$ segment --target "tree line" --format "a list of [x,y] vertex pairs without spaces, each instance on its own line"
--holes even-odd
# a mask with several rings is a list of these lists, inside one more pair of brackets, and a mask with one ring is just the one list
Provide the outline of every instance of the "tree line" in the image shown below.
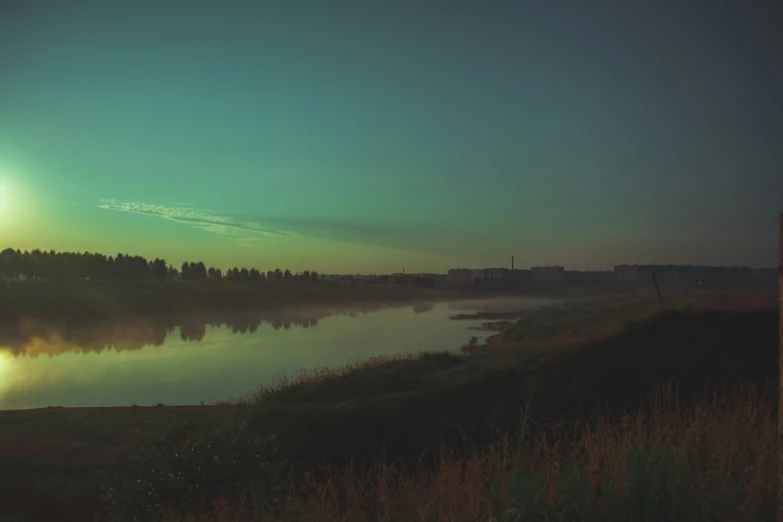
[[163,282],[190,282],[199,283],[228,281],[237,283],[250,284],[303,282],[314,282],[319,280],[319,273],[306,270],[300,273],[294,273],[287,269],[283,270],[279,268],[265,272],[255,268],[235,267],[223,272],[220,268],[208,267],[202,262],[185,262],[178,268],[157,257],[153,260],[148,260],[142,256],[131,255],[119,253],[115,256],[86,252],[82,253],[33,250],[31,251],[8,248],[0,252],[0,275],[10,278],[40,279],[58,281],[84,280],[95,281],[121,280],[128,281],[153,280]]

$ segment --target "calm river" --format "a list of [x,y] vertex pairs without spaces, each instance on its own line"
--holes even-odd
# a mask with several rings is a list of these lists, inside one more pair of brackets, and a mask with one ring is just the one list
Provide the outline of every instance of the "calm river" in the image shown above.
[[0,330],[0,409],[17,409],[53,406],[115,406],[167,404],[174,405],[208,403],[244,395],[258,386],[302,368],[340,365],[374,356],[429,350],[456,350],[473,336],[483,339],[494,332],[477,331],[483,320],[451,320],[450,315],[480,311],[519,310],[548,304],[553,301],[534,299],[499,299],[422,304],[402,306],[247,312],[225,316],[156,317],[126,322],[114,322],[76,327],[48,323],[20,325],[12,330]]

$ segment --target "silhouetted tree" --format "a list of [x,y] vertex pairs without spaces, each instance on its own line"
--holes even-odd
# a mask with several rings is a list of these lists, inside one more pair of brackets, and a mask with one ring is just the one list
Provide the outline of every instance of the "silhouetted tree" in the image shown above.
[[42,253],[39,249],[35,249],[28,254],[25,252],[27,260],[24,267],[25,269],[24,274],[26,278],[33,279],[37,277],[41,277],[44,273],[45,269],[41,260]]
[[191,279],[191,271],[190,266],[188,262],[183,262],[183,263],[181,267],[181,278],[180,276],[181,281],[190,281]]
[[104,280],[109,278],[108,261],[107,257],[105,255],[97,254],[93,254],[91,260],[88,261],[87,276],[91,280]]
[[292,274],[290,270],[288,269],[287,269],[284,271],[283,278],[285,282],[290,282],[292,279]]
[[207,277],[209,281],[217,283],[221,282],[223,277],[221,269],[212,267],[210,267],[207,272]]
[[8,277],[17,278],[24,275],[25,271],[25,255],[30,256],[25,250],[24,254],[20,249],[14,250],[9,248],[0,253],[0,272],[8,276]]
[[14,278],[18,277],[18,273],[16,271],[16,260],[17,256],[15,251],[11,248],[5,248],[0,254],[0,274],[9,278]]
[[[122,280],[138,280],[150,278],[150,264],[143,256],[131,256],[126,254],[118,253],[114,259],[111,277]],[[64,268],[62,273],[66,274],[66,277],[70,276],[67,262],[63,262]]]
[[165,260],[156,258],[149,263],[149,272],[150,278],[162,282],[166,281],[168,270],[167,264]]
[[196,282],[200,283],[206,281],[207,277],[207,268],[203,262],[191,262],[189,265],[189,275],[190,279]]

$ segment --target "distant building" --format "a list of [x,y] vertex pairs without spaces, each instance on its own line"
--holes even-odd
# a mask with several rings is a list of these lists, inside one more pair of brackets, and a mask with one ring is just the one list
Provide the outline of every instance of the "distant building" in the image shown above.
[[619,265],[613,267],[613,278],[616,282],[623,283],[637,284],[640,282],[639,277],[639,269],[638,265]]
[[576,285],[599,285],[612,283],[615,279],[615,275],[613,271],[605,270],[607,271],[565,271],[564,279],[564,283]]
[[527,285],[531,284],[532,276],[530,269],[513,269],[508,272],[508,280],[511,284],[516,285]]
[[427,288],[444,286],[448,281],[447,275],[431,273],[396,273],[388,276],[388,282],[391,284],[411,284],[422,287],[427,287]]
[[565,278],[565,268],[561,266],[540,266],[531,268],[531,284],[536,285],[550,285],[564,282]]
[[468,269],[463,268],[459,269],[449,269],[447,275],[447,283],[452,284],[521,284],[529,280],[529,270],[510,270],[506,268],[498,268]]
[[653,273],[660,287],[669,288],[722,288],[726,289],[756,287],[769,285],[771,281],[768,271],[756,270],[746,267],[733,267],[686,265],[622,265],[614,267],[615,279],[619,281],[647,286],[653,284]]
[[449,269],[447,273],[448,283],[452,284],[467,283],[474,283],[473,270],[469,269],[461,268],[459,269]]
[[507,269],[499,268],[488,268],[486,269],[478,269],[474,270],[474,281],[493,282],[500,282],[504,280],[504,271],[508,271]]
[[449,269],[445,281],[449,284],[535,285],[540,286],[557,284],[578,285],[638,285],[645,286],[653,284],[652,274],[654,273],[659,285],[664,288],[772,288],[778,285],[778,269],[753,269],[746,267],[724,267],[685,265],[617,265],[610,271],[567,271],[563,266],[543,266],[533,267],[528,270],[512,270],[501,268],[467,269]]
[[753,278],[757,286],[767,288],[773,288],[779,285],[779,270],[774,268],[769,269],[753,269]]

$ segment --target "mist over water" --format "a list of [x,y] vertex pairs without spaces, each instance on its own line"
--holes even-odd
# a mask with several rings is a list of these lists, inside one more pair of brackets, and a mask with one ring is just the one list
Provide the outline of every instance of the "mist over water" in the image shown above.
[[[419,303],[389,307],[374,306],[310,309],[270,310],[217,315],[159,316],[81,325],[28,321],[0,330],[0,409],[17,409],[53,406],[115,406],[167,404],[171,405],[207,403],[244,395],[259,385],[302,368],[339,365],[373,356],[432,350],[456,350],[474,335],[482,320],[450,320],[449,315],[474,311],[518,310],[547,304],[552,301],[499,299],[433,303]],[[481,339],[493,333],[477,333]]]

